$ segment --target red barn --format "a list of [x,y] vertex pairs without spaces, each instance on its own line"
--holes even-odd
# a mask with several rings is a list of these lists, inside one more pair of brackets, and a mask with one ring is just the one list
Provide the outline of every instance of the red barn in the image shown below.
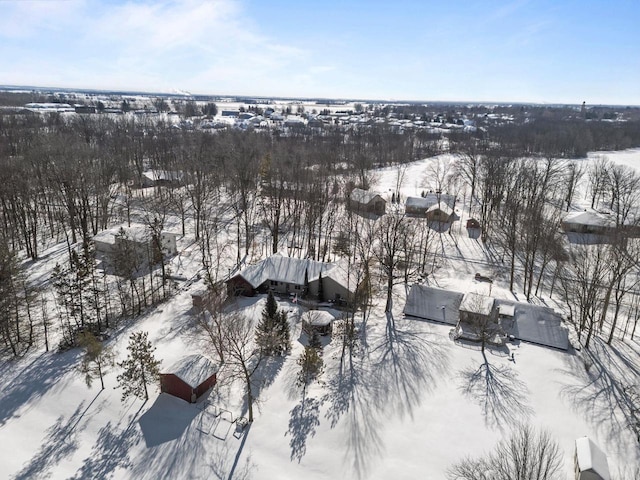
[[194,404],[198,398],[215,384],[218,367],[215,363],[203,356],[199,355],[190,355],[183,358],[169,368],[166,372],[160,374],[161,391],[172,395]]

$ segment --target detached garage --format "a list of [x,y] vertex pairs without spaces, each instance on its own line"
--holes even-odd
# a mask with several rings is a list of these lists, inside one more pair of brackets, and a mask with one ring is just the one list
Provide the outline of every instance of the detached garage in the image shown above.
[[177,397],[194,404],[198,398],[216,384],[216,377],[218,370],[218,366],[206,357],[199,355],[190,355],[183,358],[166,370],[166,373],[160,373],[161,391]]

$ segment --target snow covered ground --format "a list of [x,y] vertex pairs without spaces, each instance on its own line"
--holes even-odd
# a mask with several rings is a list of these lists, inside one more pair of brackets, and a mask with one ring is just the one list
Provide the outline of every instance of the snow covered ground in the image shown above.
[[[204,404],[191,405],[153,389],[149,401],[122,401],[116,385],[117,367],[106,374],[104,392],[97,383],[89,390],[77,369],[81,351],[44,353],[42,346],[18,361],[2,361],[0,392],[0,478],[154,479],[163,478],[223,479],[444,478],[447,467],[467,455],[482,455],[521,421],[548,430],[563,448],[566,479],[572,478],[574,440],[587,434],[608,456],[611,473],[640,464],[640,451],[619,406],[624,387],[640,380],[640,346],[637,341],[614,342],[612,348],[596,339],[590,356],[585,352],[564,352],[522,343],[508,345],[508,350],[488,351],[486,365],[478,346],[453,342],[449,337],[450,326],[401,317],[407,289],[399,284],[395,292],[392,323],[384,314],[384,294],[381,290],[367,324],[364,344],[357,356],[340,361],[341,346],[335,338],[324,348],[325,372],[304,394],[295,384],[296,361],[303,348],[301,342],[300,307],[281,301],[292,323],[293,352],[281,362],[273,362],[269,381],[260,391],[255,423],[240,433],[232,420],[246,414],[240,385],[227,382],[222,368],[219,385]],[[147,330],[164,367],[190,352],[216,357],[196,328],[190,294],[203,286],[197,281],[137,320],[122,325],[109,342],[122,360],[131,331]],[[482,245],[456,224],[451,235],[442,234],[442,255],[428,284],[463,291],[473,291],[513,299],[506,286],[506,272],[492,262]],[[403,197],[420,194],[427,167],[438,159],[429,159],[409,164],[401,190]],[[174,262],[173,273],[190,279],[198,269],[197,248],[184,238],[178,243],[183,252]],[[397,168],[380,169],[374,188],[389,197],[395,188]],[[31,270],[32,277],[43,277],[65,250],[55,246]],[[252,318],[259,318],[265,298],[241,299],[237,307]],[[606,154],[614,162],[640,162],[640,150]],[[477,271],[494,278],[493,286],[473,279]],[[491,384],[480,374],[489,368],[493,374]],[[553,303],[544,293],[539,301]]]
[[604,156],[614,163],[628,166],[640,170],[640,149],[627,149],[629,150],[617,151],[606,151],[590,152],[587,158],[591,159]]

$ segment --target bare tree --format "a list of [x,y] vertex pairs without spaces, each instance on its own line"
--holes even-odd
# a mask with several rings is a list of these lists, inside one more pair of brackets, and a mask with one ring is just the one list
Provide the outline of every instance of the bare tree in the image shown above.
[[629,275],[638,265],[638,255],[640,255],[640,245],[636,239],[630,239],[622,232],[622,228],[618,228],[618,235],[614,235],[611,239],[611,244],[607,245],[606,249],[607,259],[607,271],[603,281],[603,287],[605,287],[605,294],[603,299],[601,315],[598,325],[598,329],[602,331],[609,309],[612,293],[616,301],[616,309],[608,340],[608,343],[611,344],[616,326],[620,304],[627,291],[625,287],[625,280]]
[[506,439],[499,442],[491,453],[481,458],[466,458],[449,468],[446,475],[449,480],[559,480],[564,478],[562,470],[562,454],[559,444],[545,431],[537,431],[526,425],[521,425]]
[[481,343],[481,350],[484,357],[485,353],[485,348],[487,343],[491,343],[497,335],[501,333],[501,329],[495,318],[491,312],[485,313],[487,307],[486,302],[493,301],[490,297],[477,294],[470,294],[471,296],[466,302],[466,310],[461,312],[461,316],[460,321],[468,326],[473,334]]
[[507,152],[490,150],[484,155],[478,169],[477,186],[477,194],[480,205],[480,221],[482,229],[482,241],[487,242],[490,237],[494,216],[500,209],[508,183],[512,171],[510,167],[513,160]]
[[608,174],[611,164],[607,157],[601,156],[597,156],[591,164],[588,170],[589,189],[591,197],[591,208],[595,208],[596,205],[600,198],[604,196],[607,186]]
[[610,200],[610,208],[615,218],[615,224],[617,228],[623,228],[629,219],[630,213],[636,210],[640,201],[640,178],[635,169],[622,165],[611,165],[608,170],[608,178],[607,185],[609,190]]
[[224,309],[224,305],[226,298],[226,293],[218,284],[213,288],[209,288],[204,299],[203,309],[198,316],[198,325],[215,352],[221,364],[225,364],[225,343],[226,315]]
[[381,269],[386,280],[386,289],[387,297],[386,301],[385,312],[390,312],[392,307],[392,298],[393,288],[398,278],[398,269],[405,260],[405,241],[406,237],[413,238],[412,225],[406,216],[398,211],[394,211],[389,213],[380,219],[377,226],[376,243],[373,252],[380,265]]
[[238,378],[244,381],[247,404],[249,422],[253,422],[253,408],[255,399],[253,391],[254,375],[260,366],[264,358],[261,349],[256,347],[254,340],[254,327],[251,319],[239,313],[232,313],[226,317],[221,334],[222,342],[224,349],[227,371],[231,378]]
[[476,139],[470,139],[467,143],[462,146],[461,151],[454,166],[454,171],[463,178],[470,188],[469,216],[471,214],[476,195],[476,189],[479,173],[479,169],[481,158],[481,147],[479,143]]
[[569,320],[574,326],[578,335],[578,339],[582,340],[582,334],[586,331],[585,348],[589,348],[590,341],[603,303],[603,294],[601,286],[604,281],[608,268],[605,247],[601,244],[589,246],[578,245],[571,248],[569,252],[569,259],[564,267],[564,271],[560,275],[563,296],[569,311]]
[[17,356],[23,353],[23,349],[27,344],[25,336],[28,330],[26,310],[28,306],[28,299],[29,293],[27,288],[25,275],[18,262],[17,253],[11,250],[5,239],[0,238],[0,336],[6,347],[10,348],[13,355]]
[[576,161],[572,161],[567,164],[567,169],[565,175],[565,183],[566,195],[565,199],[566,205],[566,211],[568,212],[573,200],[574,195],[577,187],[585,172],[585,168],[583,163],[579,163]]

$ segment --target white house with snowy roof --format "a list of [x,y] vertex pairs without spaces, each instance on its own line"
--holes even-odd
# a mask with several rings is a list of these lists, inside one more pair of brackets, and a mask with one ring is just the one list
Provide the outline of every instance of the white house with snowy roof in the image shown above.
[[[153,257],[157,247],[150,228],[144,225],[138,224],[133,224],[130,226],[120,226],[111,228],[98,233],[93,238],[96,251],[110,259],[119,248],[130,248],[136,255],[141,262],[146,261]],[[170,232],[162,231],[158,240],[163,255],[168,256],[173,255],[177,253],[176,234]]]
[[323,298],[319,300],[348,301],[353,297],[357,287],[356,282],[348,276],[345,266],[341,264],[315,261],[310,259],[300,259],[278,255],[274,255],[257,263],[244,268],[226,282],[229,295],[240,295],[251,296],[259,292],[263,293],[270,290],[276,293],[318,296],[319,292],[320,278],[322,278],[322,288]]

